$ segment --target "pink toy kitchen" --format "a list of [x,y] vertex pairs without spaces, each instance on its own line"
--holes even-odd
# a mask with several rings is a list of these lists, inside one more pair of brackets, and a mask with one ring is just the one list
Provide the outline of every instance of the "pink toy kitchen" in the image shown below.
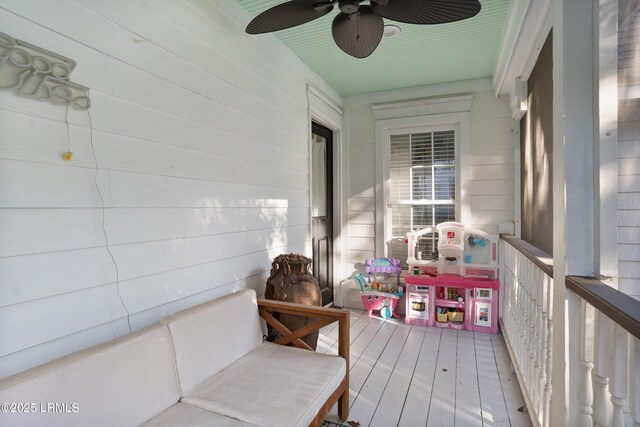
[[[498,277],[498,237],[456,222],[446,222],[435,226],[407,233],[408,255],[407,262],[409,269],[408,274],[404,277],[406,285],[406,297],[405,322],[410,324],[469,330],[475,332],[498,333],[498,296],[500,284]],[[418,250],[420,239],[434,239],[437,232],[437,251],[425,254]]]

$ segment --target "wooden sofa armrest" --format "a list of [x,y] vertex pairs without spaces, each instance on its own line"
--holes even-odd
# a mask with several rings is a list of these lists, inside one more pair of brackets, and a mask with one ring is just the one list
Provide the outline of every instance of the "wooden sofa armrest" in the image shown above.
[[[338,414],[344,422],[348,416],[349,392],[349,376],[350,314],[349,310],[311,306],[301,304],[262,299],[257,301],[260,315],[267,323],[283,335],[283,336],[274,342],[283,345],[292,344],[297,347],[313,351],[301,338],[333,322],[338,322],[338,355],[346,360],[346,370],[345,377],[340,386],[331,396],[318,413],[310,426],[318,426],[328,412],[338,401]],[[272,313],[279,313],[295,315],[317,319],[316,321],[295,331],[291,331],[274,317]]]
[[[349,310],[311,306],[301,304],[270,300],[258,300],[258,305],[260,316],[271,326],[283,335],[283,336],[274,342],[283,345],[292,344],[300,348],[313,351],[301,338],[325,326],[334,322],[339,322],[338,354],[342,357],[349,361],[349,340],[350,314]],[[279,313],[302,316],[317,319],[315,322],[295,331],[291,331],[285,326],[273,317],[272,313]]]

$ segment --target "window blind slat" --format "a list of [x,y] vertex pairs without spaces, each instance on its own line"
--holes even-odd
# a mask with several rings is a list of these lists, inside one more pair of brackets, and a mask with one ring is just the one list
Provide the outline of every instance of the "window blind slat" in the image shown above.
[[[405,236],[408,231],[430,227],[442,222],[455,220],[455,184],[456,170],[455,147],[455,130],[399,134],[390,136],[390,194],[392,235],[394,238],[389,242],[388,249],[389,256],[403,260],[406,256]],[[428,257],[434,249],[438,236],[420,239],[418,250],[422,251],[424,257]]]
[[412,168],[412,195],[411,200],[432,200],[433,196],[432,188],[433,180],[432,172],[431,168],[424,168]]

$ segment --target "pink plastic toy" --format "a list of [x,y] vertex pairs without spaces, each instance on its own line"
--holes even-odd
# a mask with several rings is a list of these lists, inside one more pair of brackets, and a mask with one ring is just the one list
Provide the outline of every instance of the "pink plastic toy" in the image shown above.
[[400,272],[401,274],[400,260],[392,258],[378,258],[376,259],[372,259],[366,260],[366,270],[368,277],[369,282],[371,282],[371,273],[396,274],[397,278],[397,286],[400,282]]
[[[359,284],[361,289],[361,296],[364,307],[367,311],[370,317],[374,311],[380,311],[380,316],[386,319],[392,317],[398,317],[395,313],[396,307],[402,293],[397,292],[400,282],[400,275],[401,269],[399,260],[391,258],[379,258],[366,261],[366,270],[368,277],[368,283],[362,274],[357,274],[355,277]],[[381,274],[383,275],[392,274],[396,275],[396,285],[391,285],[384,284],[379,289],[376,282],[371,283],[372,275]]]
[[[361,294],[364,307],[368,311],[368,315],[371,316],[374,310],[380,310],[381,317],[385,318],[394,317],[398,317],[394,312],[400,297],[397,295],[373,291],[369,291]],[[383,309],[388,306],[388,310]]]

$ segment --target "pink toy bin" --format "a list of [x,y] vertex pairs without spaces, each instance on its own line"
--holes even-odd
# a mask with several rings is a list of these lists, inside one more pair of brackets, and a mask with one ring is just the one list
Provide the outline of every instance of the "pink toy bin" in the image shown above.
[[363,275],[358,273],[354,277],[360,286],[363,305],[369,316],[372,316],[374,310],[380,312],[381,317],[386,319],[392,317],[398,317],[395,313],[396,306],[401,296],[395,294],[371,290],[368,290],[368,285],[367,281]]
[[[374,310],[380,310],[381,317],[388,318],[392,316],[397,318],[398,317],[395,312],[395,309],[399,300],[399,296],[393,294],[374,291],[368,291],[361,294],[364,307],[368,311],[368,315],[371,316]],[[386,306],[391,311],[386,313],[391,315],[385,315],[384,308]]]

